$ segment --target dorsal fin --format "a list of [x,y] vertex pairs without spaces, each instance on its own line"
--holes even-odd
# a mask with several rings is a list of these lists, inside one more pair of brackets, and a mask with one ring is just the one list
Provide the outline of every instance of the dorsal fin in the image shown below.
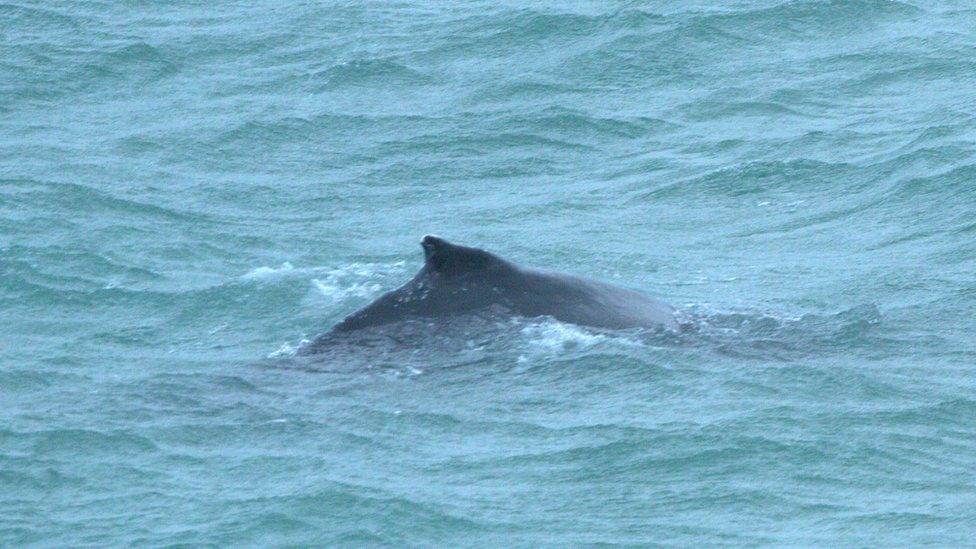
[[425,258],[425,262],[429,264],[433,258],[438,252],[443,252],[448,246],[452,246],[448,242],[441,238],[434,235],[425,235],[420,243],[424,250]]
[[426,235],[421,242],[425,255],[425,267],[431,271],[450,276],[483,269],[491,263],[501,261],[493,255],[481,249],[452,244],[442,238],[432,235]]

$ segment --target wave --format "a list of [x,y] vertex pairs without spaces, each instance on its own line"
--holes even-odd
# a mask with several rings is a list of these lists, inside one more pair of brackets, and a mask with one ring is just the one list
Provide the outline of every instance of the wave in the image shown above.
[[727,197],[738,199],[752,195],[766,196],[770,193],[784,193],[789,191],[828,192],[840,181],[849,181],[851,174],[856,173],[857,167],[848,163],[826,162],[809,159],[792,159],[794,160],[750,161],[735,166],[718,168],[696,177],[658,185],[655,189],[636,195],[628,200],[633,203],[666,199],[679,199],[684,200],[688,198]]
[[50,457],[71,455],[75,452],[81,451],[93,455],[145,454],[158,451],[159,447],[149,439],[129,431],[122,430],[112,431],[103,431],[88,429],[50,429],[37,431],[24,432],[9,430],[0,431],[0,439],[6,443],[23,449],[33,455]]
[[326,69],[308,75],[309,81],[313,83],[312,89],[318,91],[333,89],[349,86],[408,86],[427,85],[432,83],[432,78],[419,71],[390,59],[383,59],[371,58],[340,63]]
[[0,97],[16,104],[44,104],[70,96],[97,94],[118,95],[120,88],[127,93],[137,89],[145,89],[177,74],[182,66],[174,56],[143,42],[137,42],[108,51],[91,51],[81,48],[63,47],[29,42],[12,47],[7,62],[0,66],[0,73],[7,77],[10,83],[0,89]]
[[681,335],[675,340],[683,345],[704,345],[723,355],[764,360],[790,361],[809,356],[856,353],[863,355],[876,353],[895,352],[893,348],[886,351],[881,339],[877,336],[883,317],[877,305],[867,304],[829,315],[805,314],[796,318],[787,318],[755,313],[707,313],[691,310],[691,318],[697,329],[692,335]]
[[561,107],[553,106],[531,114],[523,113],[502,114],[489,120],[479,121],[489,128],[496,128],[500,131],[504,128],[515,129],[545,135],[562,135],[566,139],[594,138],[599,139],[635,139],[675,129],[675,125],[661,119],[647,116],[618,116],[614,117]]
[[148,220],[163,221],[198,222],[207,223],[210,216],[196,212],[170,208],[142,201],[120,198],[113,194],[85,185],[74,183],[46,181],[27,178],[0,179],[5,191],[5,202],[10,201],[10,208],[24,207],[32,211],[41,211],[59,214],[69,219],[76,217],[79,212],[90,214],[102,214],[110,217],[121,214],[133,216],[141,222]]
[[379,116],[371,115],[355,115],[332,113],[319,113],[308,117],[289,116],[271,119],[248,120],[231,129],[222,131],[205,142],[209,146],[218,147],[241,154],[254,155],[254,149],[269,148],[293,142],[297,139],[315,139],[319,140],[358,136],[365,134],[375,135],[377,143],[391,135],[416,134],[443,126],[445,131],[459,120],[411,114]]
[[805,0],[792,0],[764,8],[739,10],[729,13],[713,13],[693,16],[693,25],[713,25],[719,29],[765,40],[774,39],[795,39],[804,35],[812,35],[819,40],[838,35],[845,36],[852,32],[864,32],[877,24],[908,19],[923,14],[924,10],[911,4],[892,0],[833,0],[829,1]]
[[94,23],[92,19],[84,16],[64,14],[57,10],[26,6],[7,3],[1,3],[0,8],[0,20],[6,29],[17,29],[21,26],[41,31],[49,31],[79,33],[82,29],[82,25]]

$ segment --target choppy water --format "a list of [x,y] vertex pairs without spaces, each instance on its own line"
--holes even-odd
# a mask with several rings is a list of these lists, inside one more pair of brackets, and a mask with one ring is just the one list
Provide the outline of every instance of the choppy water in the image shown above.
[[[976,11],[964,1],[770,1],[606,3],[281,3],[17,2],[0,4],[0,545],[228,544],[555,545],[593,543],[959,545],[976,536],[976,187]],[[405,281],[421,263],[419,238],[428,232],[487,248],[517,261],[608,280],[664,298],[698,320],[699,331],[669,336],[594,332],[544,319],[452,332],[417,348],[369,349],[324,367],[293,356],[297,347],[376,295]]]

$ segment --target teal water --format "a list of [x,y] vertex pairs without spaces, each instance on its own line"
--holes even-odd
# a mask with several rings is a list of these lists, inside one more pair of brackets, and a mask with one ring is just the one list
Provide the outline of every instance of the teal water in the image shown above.
[[[42,2],[0,4],[0,545],[579,545],[592,543],[702,545],[963,545],[976,537],[976,74],[976,11],[966,1],[813,1],[504,3]],[[350,312],[411,276],[423,260],[418,240],[428,232],[489,249],[516,261],[602,279],[657,295],[697,321],[697,330],[674,335],[597,332],[545,319],[514,320],[485,331],[457,330],[427,344],[362,350],[321,363],[295,356],[295,350]]]

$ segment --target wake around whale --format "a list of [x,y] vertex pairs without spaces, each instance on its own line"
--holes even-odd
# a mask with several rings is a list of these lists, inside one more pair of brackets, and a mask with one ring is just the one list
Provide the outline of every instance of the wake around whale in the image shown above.
[[552,317],[560,321],[589,327],[611,329],[644,328],[676,330],[678,326],[673,307],[638,292],[601,282],[567,274],[549,272],[520,266],[482,249],[453,244],[439,237],[427,235],[421,241],[425,256],[424,266],[408,283],[381,296],[368,305],[345,318],[312,344],[307,351],[313,352],[331,335],[365,329],[404,320],[423,318],[442,318],[484,311],[524,317]]

